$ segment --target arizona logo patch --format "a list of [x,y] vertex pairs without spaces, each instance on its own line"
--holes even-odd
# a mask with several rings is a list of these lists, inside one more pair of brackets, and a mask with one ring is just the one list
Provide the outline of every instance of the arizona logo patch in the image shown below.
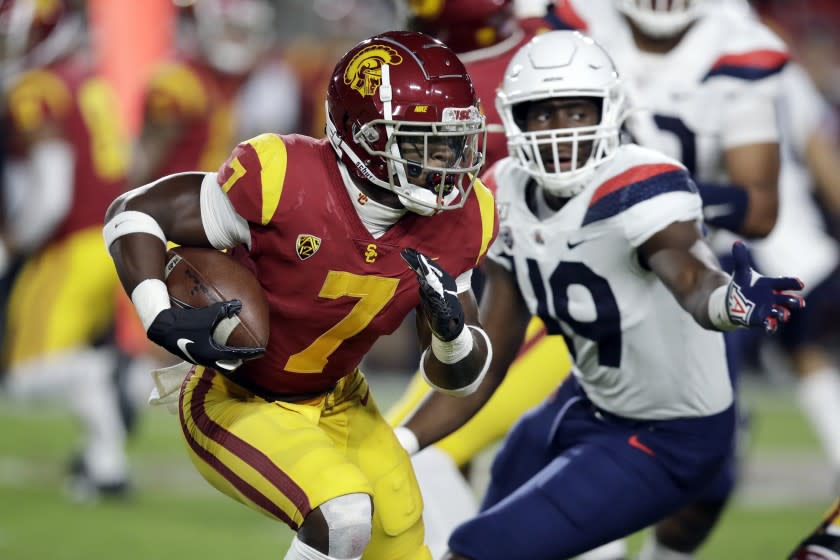
[[309,234],[299,234],[296,240],[296,253],[301,260],[305,260],[311,257],[319,250],[321,243],[321,239],[315,235]]

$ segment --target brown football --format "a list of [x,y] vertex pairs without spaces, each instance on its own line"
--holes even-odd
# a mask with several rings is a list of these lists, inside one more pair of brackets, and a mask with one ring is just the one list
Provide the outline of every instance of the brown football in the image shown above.
[[236,347],[266,347],[269,334],[269,315],[266,295],[254,274],[245,266],[223,252],[207,248],[177,247],[167,252],[167,262],[165,270],[165,280],[172,304],[181,307],[204,307],[217,302],[237,299],[243,304],[239,315],[222,321],[214,331],[214,338],[218,343]]

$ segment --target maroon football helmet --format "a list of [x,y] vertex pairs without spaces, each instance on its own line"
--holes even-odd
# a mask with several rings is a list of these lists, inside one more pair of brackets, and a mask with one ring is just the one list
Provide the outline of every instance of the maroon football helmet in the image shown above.
[[409,27],[438,38],[457,53],[463,53],[494,45],[512,36],[517,28],[513,7],[513,0],[401,0],[407,2],[409,15]]
[[406,207],[421,214],[431,214],[440,210],[459,208],[465,203],[483,159],[486,136],[484,117],[480,113],[470,77],[455,53],[441,42],[421,33],[395,30],[363,41],[348,51],[335,67],[327,92],[327,134],[339,157],[358,178],[395,192]]

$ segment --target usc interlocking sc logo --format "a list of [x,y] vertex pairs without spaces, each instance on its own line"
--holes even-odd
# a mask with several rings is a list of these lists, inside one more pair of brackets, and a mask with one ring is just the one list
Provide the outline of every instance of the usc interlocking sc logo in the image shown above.
[[398,65],[403,62],[403,58],[396,50],[389,46],[380,44],[374,44],[363,49],[351,59],[344,73],[344,83],[364,97],[374,95],[381,84],[381,69],[383,64]]
[[365,262],[371,264],[375,262],[378,255],[377,250],[377,246],[372,243],[367,245],[366,250],[364,254]]

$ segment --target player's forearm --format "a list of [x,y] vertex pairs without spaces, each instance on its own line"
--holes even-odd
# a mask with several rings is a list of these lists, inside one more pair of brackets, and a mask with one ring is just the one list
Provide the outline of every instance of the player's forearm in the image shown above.
[[740,233],[746,237],[753,238],[763,238],[770,234],[776,224],[778,213],[778,194],[775,181],[772,185],[749,185],[745,187],[749,196],[749,201],[743,225]]
[[664,249],[656,252],[647,259],[652,269],[671,292],[681,307],[693,316],[696,322],[706,329],[715,329],[713,318],[710,314],[710,299],[715,291],[729,283],[729,276],[718,269],[714,255],[704,242],[698,240],[688,251],[677,249]]
[[428,382],[437,390],[453,396],[460,397],[468,395],[476,390],[487,371],[492,357],[492,349],[487,336],[480,327],[467,325],[456,339],[450,342],[442,342],[432,335],[432,342],[421,357],[421,371]]
[[458,429],[469,421],[490,398],[500,383],[503,376],[494,371],[491,365],[491,369],[474,392],[467,397],[455,397],[434,391],[421,403],[415,411],[403,425],[407,429],[415,436],[420,449],[436,443]]

